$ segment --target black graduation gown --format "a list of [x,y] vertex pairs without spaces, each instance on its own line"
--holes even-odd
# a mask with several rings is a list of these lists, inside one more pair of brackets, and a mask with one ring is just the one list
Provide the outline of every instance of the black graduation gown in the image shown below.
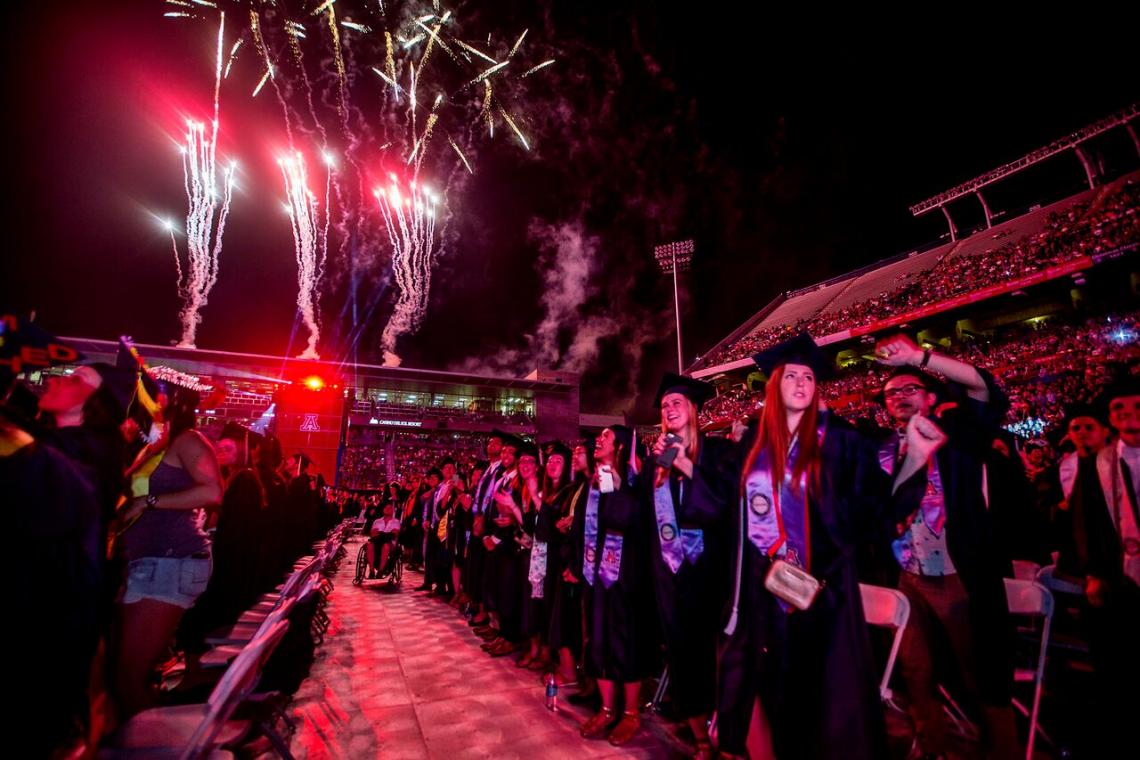
[[36,442],[0,459],[0,489],[9,508],[7,524],[13,538],[8,553],[14,579],[7,596],[10,611],[27,621],[28,629],[10,656],[9,675],[18,686],[8,714],[23,733],[20,753],[33,757],[47,757],[66,741],[75,737],[86,718],[89,671],[99,638],[101,573],[103,552],[99,493],[74,461],[52,448]]
[[[495,548],[488,553],[488,565],[485,571],[485,600],[499,616],[501,637],[516,643],[522,637],[522,603],[523,599],[522,586],[525,581],[525,571],[521,572],[520,546],[515,537],[521,527],[512,522],[505,526],[497,526],[493,520],[500,514],[498,506],[493,500],[489,507],[485,527],[488,535],[498,540]],[[521,504],[522,480],[516,476],[506,486],[506,492],[512,496],[516,505]]]
[[[644,535],[638,491],[624,482],[619,490],[600,496],[598,508],[598,533],[595,544],[595,580],[585,599],[588,610],[587,672],[594,677],[619,682],[634,682],[655,675],[658,650],[658,631],[653,604],[653,593],[646,554],[650,546]],[[617,580],[607,589],[604,584],[600,568],[607,533],[623,536],[621,563]],[[581,501],[578,508],[585,513],[586,503]]]
[[731,523],[738,482],[735,474],[739,468],[735,444],[726,439],[702,437],[699,455],[690,481],[673,469],[669,478],[678,530],[697,529],[702,530],[704,549],[695,564],[684,560],[675,575],[663,559],[655,512],[652,474],[647,473],[642,498],[645,536],[649,537],[649,557],[669,672],[671,693],[679,715],[685,718],[712,713],[716,699],[716,646],[720,618],[730,590]]
[[484,602],[484,581],[487,558],[487,552],[483,544],[485,525],[484,517],[476,512],[487,489],[492,488],[498,478],[500,468],[498,463],[493,463],[484,473],[474,491],[472,510],[470,514],[471,535],[468,541],[463,580],[465,594],[475,603],[480,604]]
[[206,589],[183,618],[179,630],[179,640],[183,645],[196,651],[203,647],[205,634],[221,625],[234,622],[242,612],[252,605],[261,590],[259,538],[264,529],[261,486],[253,469],[242,469],[233,475],[224,491],[217,527],[211,546],[212,570]]
[[820,490],[809,486],[811,573],[826,583],[809,611],[786,612],[763,584],[770,562],[748,539],[741,503],[734,506],[735,545],[741,563],[739,610],[734,629],[723,644],[719,662],[718,725],[720,747],[727,752],[743,754],[754,698],[759,697],[771,727],[776,756],[783,758],[880,758],[886,756],[885,731],[877,686],[879,678],[872,655],[855,566],[855,547],[871,537],[862,534],[890,525],[919,506],[925,487],[925,474],[920,471],[891,496],[891,478],[881,469],[875,443],[838,418],[825,414],[826,432],[822,449]]
[[[583,478],[579,478],[564,492],[565,498],[560,505],[560,514],[565,517],[573,503],[575,511],[570,530],[558,540],[558,550],[550,553],[552,567],[548,569],[548,579],[553,582],[551,621],[549,638],[552,651],[566,647],[576,660],[580,658],[582,649],[583,588],[585,584],[582,578],[582,562],[584,527],[584,513],[588,491],[588,482]],[[567,582],[563,577],[563,572],[568,569],[578,582]]]

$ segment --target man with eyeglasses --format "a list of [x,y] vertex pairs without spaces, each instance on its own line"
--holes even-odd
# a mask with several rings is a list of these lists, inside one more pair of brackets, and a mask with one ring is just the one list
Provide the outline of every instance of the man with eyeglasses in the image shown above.
[[[897,528],[891,547],[899,572],[898,586],[911,602],[911,616],[901,646],[899,662],[908,693],[920,748],[926,757],[943,757],[949,753],[947,728],[938,692],[939,682],[951,690],[961,706],[981,718],[985,756],[1010,757],[1018,755],[1018,743],[1010,701],[1013,679],[1012,651],[1013,635],[1003,581],[1012,571],[1006,549],[999,544],[987,502],[984,466],[1009,403],[988,372],[920,346],[902,334],[878,342],[875,350],[877,361],[894,368],[884,386],[881,399],[900,432],[914,414],[936,419],[949,440],[927,463],[927,491],[919,509]],[[880,449],[880,463],[890,473],[905,454],[903,435],[889,436]],[[945,384],[925,370],[944,376]]]

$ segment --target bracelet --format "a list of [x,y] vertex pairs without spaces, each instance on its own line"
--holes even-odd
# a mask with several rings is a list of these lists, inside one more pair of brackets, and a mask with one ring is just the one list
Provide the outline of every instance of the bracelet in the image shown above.
[[925,370],[927,367],[932,355],[932,349],[928,348],[923,350],[923,356],[922,360],[919,365],[919,368]]
[[158,501],[158,496],[154,494],[148,494],[146,497],[146,509],[156,509]]

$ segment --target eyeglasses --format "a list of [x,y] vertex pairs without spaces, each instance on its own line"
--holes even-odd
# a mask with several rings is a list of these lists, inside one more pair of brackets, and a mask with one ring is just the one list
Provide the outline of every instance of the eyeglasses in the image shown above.
[[890,399],[894,399],[912,396],[921,391],[927,390],[924,386],[916,384],[908,384],[908,385],[890,389],[885,389],[883,393],[885,398]]

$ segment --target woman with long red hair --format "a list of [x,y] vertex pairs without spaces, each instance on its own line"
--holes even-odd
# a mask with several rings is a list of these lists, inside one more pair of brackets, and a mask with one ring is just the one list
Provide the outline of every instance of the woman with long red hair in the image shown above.
[[831,364],[809,335],[803,334],[753,357],[769,379],[754,438],[743,442],[746,451],[740,476],[734,587],[719,667],[717,732],[721,754],[731,756],[827,758],[878,758],[886,755],[885,734],[869,641],[855,569],[854,548],[870,537],[889,530],[898,517],[918,508],[925,485],[922,465],[945,438],[931,421],[918,417],[907,429],[907,454],[893,483],[878,463],[875,444],[840,419],[820,409],[817,382],[828,375]]

